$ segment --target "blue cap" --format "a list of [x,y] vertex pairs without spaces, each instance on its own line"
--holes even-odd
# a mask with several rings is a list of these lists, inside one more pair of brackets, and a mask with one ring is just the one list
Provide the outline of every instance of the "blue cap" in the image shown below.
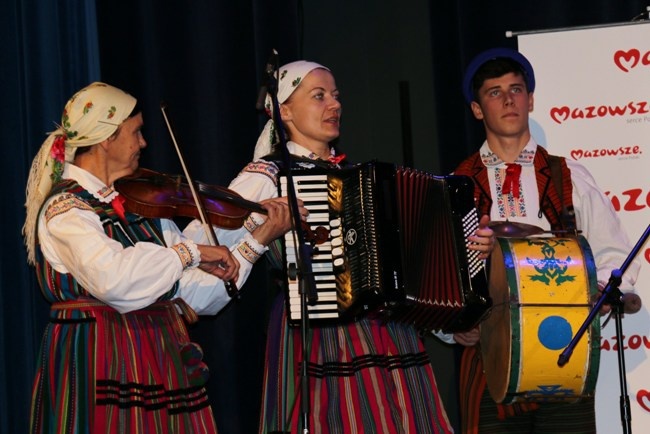
[[535,87],[535,82],[534,71],[529,61],[519,52],[509,48],[500,47],[487,50],[479,54],[472,60],[467,68],[464,76],[462,88],[464,96],[468,104],[474,100],[472,88],[472,80],[478,69],[487,62],[499,58],[507,58],[512,60],[519,64],[524,71],[524,78],[526,82],[528,92],[533,92]]

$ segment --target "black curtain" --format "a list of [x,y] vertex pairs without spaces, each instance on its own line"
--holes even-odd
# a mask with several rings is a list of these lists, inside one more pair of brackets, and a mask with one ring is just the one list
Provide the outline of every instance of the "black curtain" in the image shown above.
[[251,157],[262,119],[255,106],[264,66],[273,48],[279,50],[281,63],[295,60],[299,55],[298,17],[299,6],[296,0],[235,2],[200,0],[188,2],[145,0],[134,2],[122,0],[115,2],[101,1],[98,5],[100,54],[102,79],[134,94],[142,105],[145,119],[145,136],[149,143],[142,164],[160,170],[179,172],[181,168],[159,109],[161,101],[166,104],[176,135],[195,177],[206,182],[227,184]]
[[[24,216],[24,190],[30,164],[44,138],[59,119],[63,105],[73,92],[95,80],[102,80],[131,92],[140,100],[145,118],[145,135],[149,144],[141,160],[142,166],[169,173],[180,173],[180,166],[160,113],[159,106],[164,101],[194,179],[225,186],[250,158],[264,118],[254,108],[263,68],[272,48],[278,49],[282,64],[302,57],[322,61],[320,46],[331,54],[335,44],[347,43],[332,36],[345,24],[353,32],[365,32],[367,16],[350,16],[347,7],[333,9],[309,3],[310,17],[304,17],[301,0],[251,1],[194,0],[185,2],[162,0],[4,0],[0,22],[4,45],[0,53],[0,118],[4,137],[0,165],[4,191],[3,230],[0,269],[0,433],[27,432],[32,378],[48,307],[38,291],[33,269],[27,266],[21,233]],[[439,143],[441,174],[449,171],[484,140],[481,127],[464,104],[460,90],[463,69],[476,52],[497,45],[515,46],[516,40],[504,37],[506,30],[518,31],[623,22],[645,13],[647,1],[592,0],[496,1],[459,0],[429,2],[432,53],[433,73],[436,134],[430,141]],[[268,296],[266,266],[261,262],[243,291],[242,299],[231,304],[214,318],[204,318],[191,334],[203,345],[212,374],[208,387],[220,431],[227,434],[255,432],[258,418]],[[369,54],[360,51],[359,56],[368,56],[368,70],[359,71],[358,81],[377,73]],[[376,89],[375,111],[368,118],[382,118],[382,89]],[[355,80],[338,81],[344,96],[355,93]],[[302,44],[305,33],[315,42],[311,47]],[[455,415],[453,400],[449,400],[452,421]],[[373,155],[357,157],[358,161],[371,160]],[[387,27],[387,39],[397,30]],[[348,125],[362,130],[367,125]]]
[[12,0],[3,2],[0,17],[0,32],[3,48],[0,52],[0,114],[3,136],[0,152],[0,170],[3,189],[3,207],[0,218],[3,230],[0,265],[0,433],[23,433],[28,431],[31,390],[37,354],[44,327],[47,321],[49,308],[39,292],[33,269],[27,266],[21,231],[24,219],[25,186],[30,165],[47,132],[57,129],[53,122],[59,121],[63,104],[78,88],[99,77],[97,34],[95,22],[95,6],[93,1],[64,1]]

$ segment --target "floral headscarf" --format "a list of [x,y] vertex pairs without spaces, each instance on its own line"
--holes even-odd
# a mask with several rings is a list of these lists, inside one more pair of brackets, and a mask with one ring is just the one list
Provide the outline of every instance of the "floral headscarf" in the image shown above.
[[121,90],[101,82],[95,82],[75,93],[66,104],[63,111],[61,122],[56,131],[50,133],[34,159],[29,174],[26,191],[26,219],[23,232],[28,253],[29,264],[35,264],[35,238],[38,213],[53,184],[60,180],[66,162],[73,162],[77,147],[94,145],[108,139],[131,114],[137,102],[135,98]]
[[[329,69],[317,63],[302,60],[289,63],[279,68],[279,79],[277,96],[278,100],[278,105],[284,103],[299,85],[307,74],[313,70],[320,68],[329,71]],[[254,161],[272,152],[272,145],[278,141],[275,125],[273,119],[273,108],[271,95],[267,93],[265,101],[265,109],[270,118],[267,122],[263,130],[258,139],[254,153]]]

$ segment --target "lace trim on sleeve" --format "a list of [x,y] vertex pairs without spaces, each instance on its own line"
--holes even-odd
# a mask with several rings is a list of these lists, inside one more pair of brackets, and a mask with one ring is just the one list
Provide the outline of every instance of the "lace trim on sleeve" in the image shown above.
[[244,238],[237,248],[237,249],[244,259],[252,264],[253,264],[269,249],[262,245],[257,242],[250,234],[246,234]]
[[265,220],[255,213],[251,213],[246,220],[243,225],[247,231],[251,233],[258,227],[262,224],[263,224]]

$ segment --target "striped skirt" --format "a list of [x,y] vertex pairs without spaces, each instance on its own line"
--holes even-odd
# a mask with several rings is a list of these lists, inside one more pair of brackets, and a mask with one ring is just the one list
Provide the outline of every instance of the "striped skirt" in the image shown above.
[[[453,433],[438,392],[432,368],[422,342],[413,328],[402,324],[392,323],[385,324],[375,320],[365,319],[354,323],[332,327],[311,327],[307,341],[310,346],[308,367],[309,389],[309,432],[328,434],[361,433]],[[284,309],[284,303],[281,299],[275,305],[270,320],[260,429],[260,433],[284,432],[299,433],[303,412],[301,408],[300,363],[302,359],[300,328],[289,328]]]
[[160,302],[143,310],[122,314],[96,300],[88,299],[53,304],[42,344],[33,391],[31,433],[216,433],[216,426],[203,384],[206,379],[206,369],[200,358],[189,340],[185,325],[176,308],[180,307],[187,315],[197,316],[184,302]]

